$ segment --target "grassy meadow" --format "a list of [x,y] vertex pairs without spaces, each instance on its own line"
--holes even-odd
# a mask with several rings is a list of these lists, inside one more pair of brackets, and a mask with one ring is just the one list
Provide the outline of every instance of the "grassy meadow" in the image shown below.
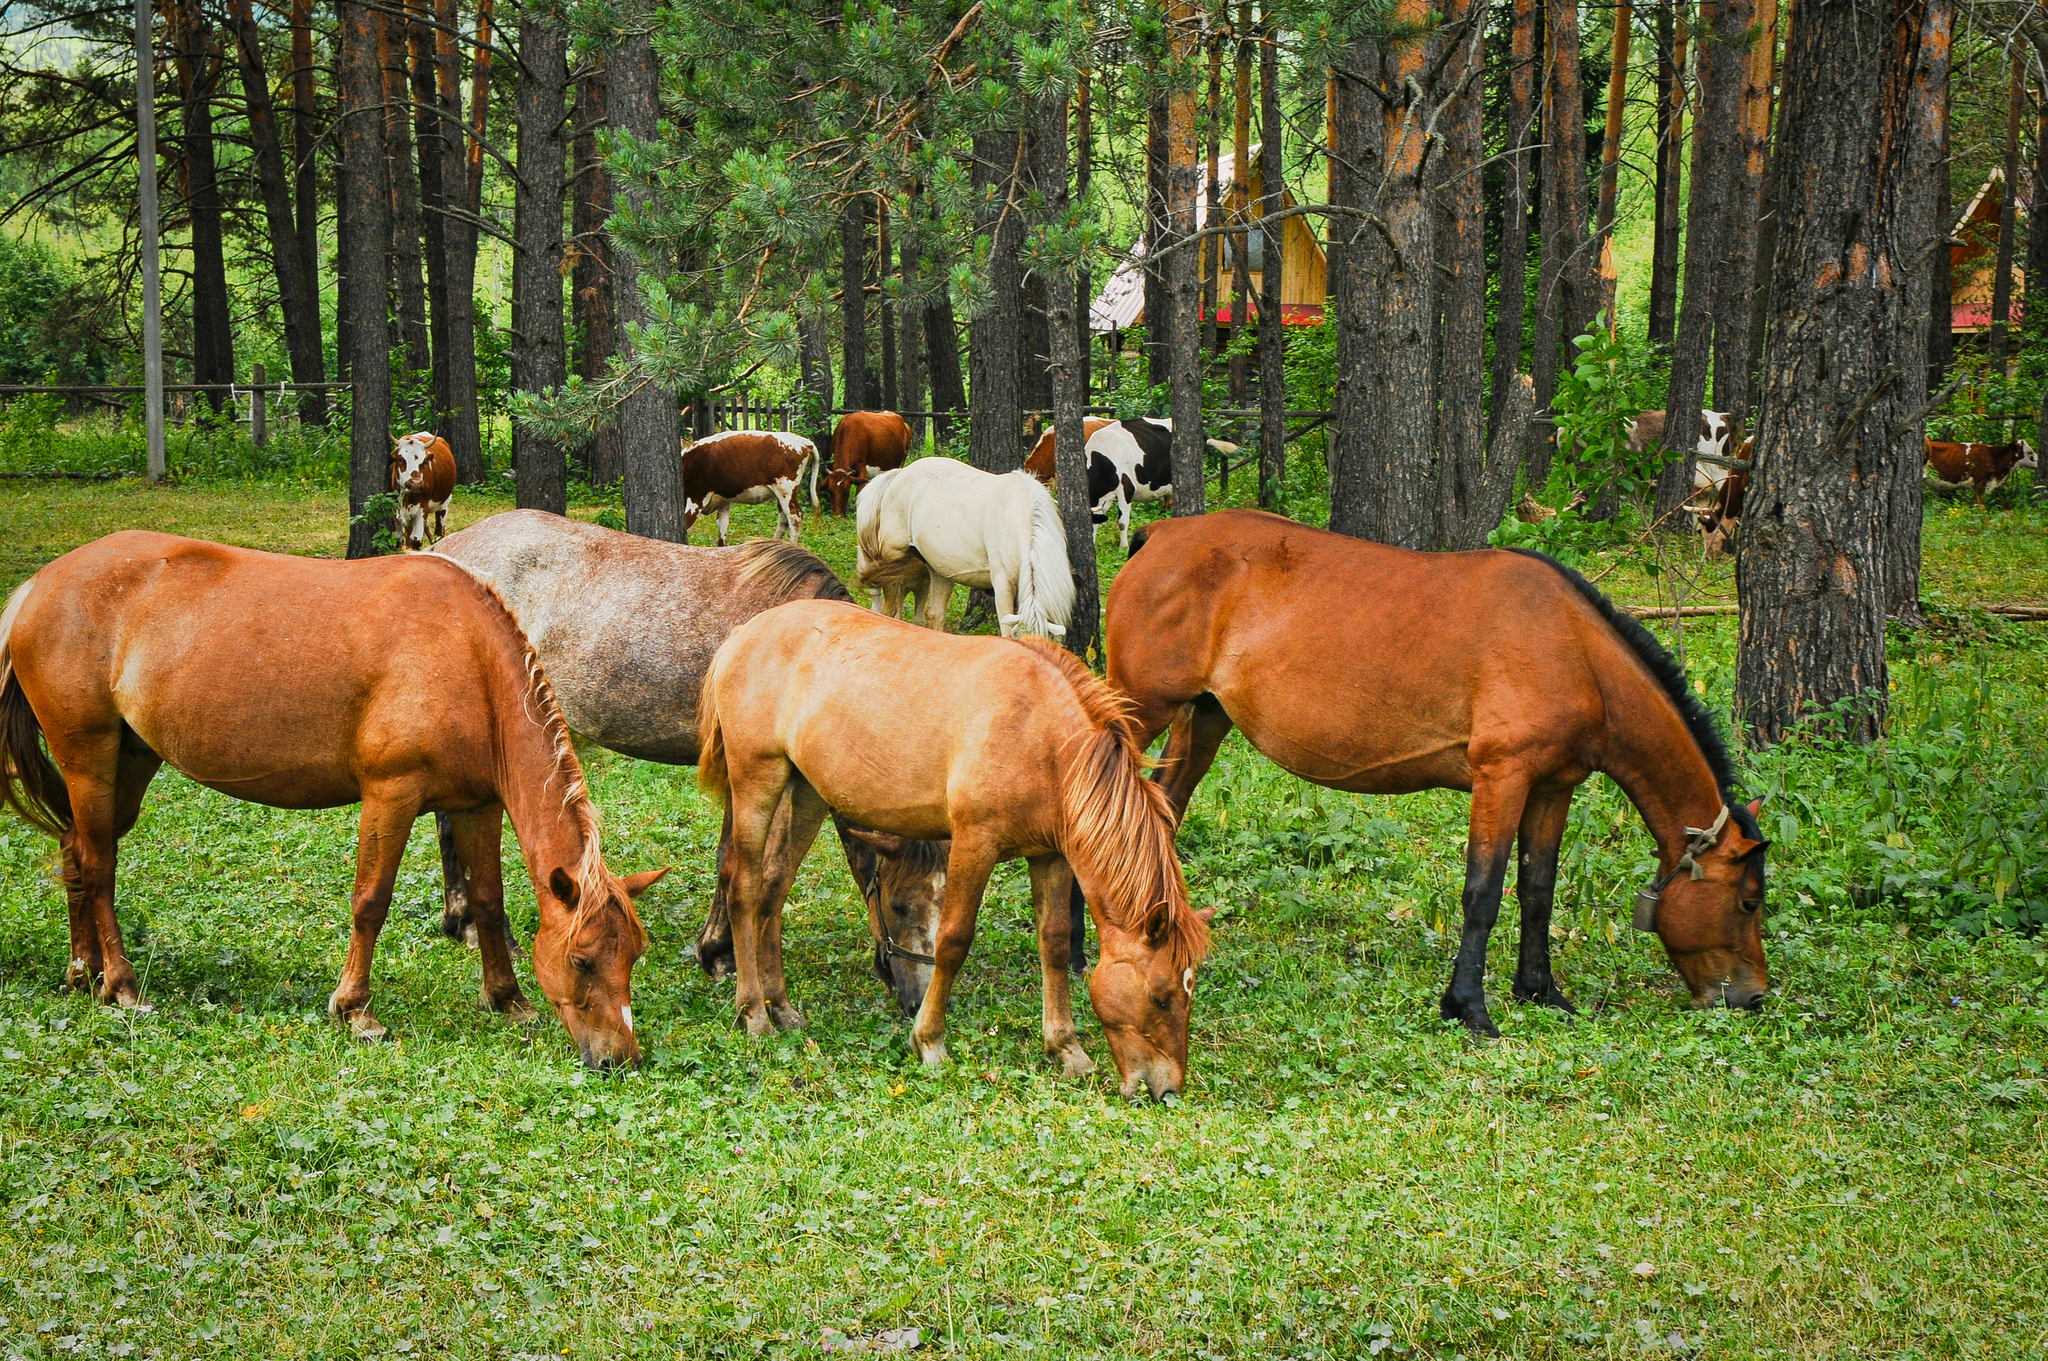
[[[475,956],[438,936],[438,865],[428,824],[409,850],[374,979],[390,1043],[358,1045],[323,1012],[347,943],[354,811],[283,812],[231,801],[166,772],[122,854],[120,906],[151,1014],[116,1014],[62,988],[67,931],[52,842],[10,818],[0,838],[0,1357],[807,1357],[898,1348],[965,1357],[2013,1357],[2048,1349],[2048,949],[2025,928],[2048,916],[2048,625],[2004,623],[1965,605],[2048,598],[2048,517],[2004,490],[1989,509],[1932,503],[1925,546],[1933,626],[1895,639],[1891,737],[1871,750],[1815,739],[1744,758],[1774,843],[1767,939],[1775,989],[1762,1014],[1692,1013],[1655,940],[1627,931],[1625,908],[1653,846],[1617,789],[1596,777],[1575,800],[1559,890],[1558,973],[1582,1020],[1512,1004],[1513,908],[1503,912],[1489,994],[1505,1038],[1481,1044],[1436,1019],[1454,945],[1467,799],[1444,792],[1371,802],[1302,785],[1232,738],[1181,836],[1194,895],[1221,915],[1197,993],[1187,1098],[1175,1108],[1120,1100],[1091,1014],[1078,1019],[1105,1076],[1077,1084],[1042,1063],[1028,889],[1021,864],[997,875],[953,1009],[949,1067],[923,1071],[870,967],[865,915],[829,836],[804,866],[789,907],[789,976],[810,1028],[755,1044],[731,1027],[731,985],[705,979],[687,952],[711,892],[717,817],[687,772],[585,751],[615,867],[677,866],[641,907],[653,936],[633,997],[648,1067],[623,1078],[584,1073],[555,1018],[521,1031],[478,1008]],[[324,485],[0,483],[0,587],[101,532],[140,525],[296,552],[339,551],[345,498]],[[1734,620],[1686,620],[1689,672],[1724,713],[1733,684]],[[1659,599],[1641,554],[1586,562],[1623,599]],[[804,541],[851,574],[850,526],[811,516]],[[1689,604],[1733,600],[1732,570],[1691,560]],[[507,874],[521,940],[535,922],[524,874]],[[458,526],[509,503],[462,490]],[[765,534],[773,507],[740,509],[735,529]],[[1122,560],[1110,531],[1098,538],[1106,575]]]

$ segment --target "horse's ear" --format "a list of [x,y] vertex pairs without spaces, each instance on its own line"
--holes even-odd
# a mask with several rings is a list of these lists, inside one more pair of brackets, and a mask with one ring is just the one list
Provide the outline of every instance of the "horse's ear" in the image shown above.
[[1765,798],[1761,796],[1747,803],[1746,809],[1752,818],[1759,818],[1765,802]]
[[902,856],[909,844],[908,838],[870,829],[848,826],[847,834],[865,843],[881,855],[892,857]]
[[1194,914],[1206,925],[1212,925],[1217,911],[1214,907],[1194,908]]
[[549,887],[556,898],[565,906],[573,908],[577,905],[580,895],[579,887],[569,873],[563,868],[558,866],[550,874]]
[[658,882],[670,872],[672,866],[666,866],[657,870],[645,871],[624,876],[621,880],[629,898],[637,899],[649,888]]

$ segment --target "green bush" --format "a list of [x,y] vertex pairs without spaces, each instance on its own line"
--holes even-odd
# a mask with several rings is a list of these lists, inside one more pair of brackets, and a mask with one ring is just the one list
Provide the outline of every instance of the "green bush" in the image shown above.
[[103,384],[116,365],[116,353],[88,316],[95,310],[66,264],[48,246],[0,234],[0,382],[11,384]]

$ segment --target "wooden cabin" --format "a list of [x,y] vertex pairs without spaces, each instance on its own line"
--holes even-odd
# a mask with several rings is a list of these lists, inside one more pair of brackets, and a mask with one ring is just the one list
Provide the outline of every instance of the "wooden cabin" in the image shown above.
[[[1950,246],[1952,331],[1958,341],[1987,334],[1990,328],[1995,281],[1997,248],[2003,195],[2003,168],[1994,168],[1955,224],[1951,236],[1957,243]],[[2017,328],[2022,320],[2025,281],[2021,254],[2015,258],[2009,323]],[[2022,224],[2028,221],[2031,195],[2030,175],[2023,169],[2016,197],[2016,219]]]
[[[1282,263],[1282,321],[1284,325],[1313,325],[1323,321],[1327,292],[1325,253],[1305,215],[1284,219],[1281,224]],[[1146,244],[1141,236],[1101,290],[1089,313],[1092,332],[1110,336],[1114,345],[1123,329],[1144,323],[1144,287],[1141,263]],[[1217,324],[1226,330],[1236,324],[1230,310],[1236,284],[1228,236],[1217,242],[1222,264],[1218,279]],[[1233,153],[1219,155],[1216,179],[1216,198],[1226,210],[1235,187],[1236,169]],[[1250,233],[1249,276],[1254,308],[1263,277],[1261,266],[1263,233]],[[1256,142],[1251,148],[1251,173],[1246,192],[1254,211],[1263,192]],[[1197,231],[1208,225],[1209,187],[1205,184],[1198,190],[1196,205]],[[1283,207],[1296,207],[1295,197],[1283,190]]]

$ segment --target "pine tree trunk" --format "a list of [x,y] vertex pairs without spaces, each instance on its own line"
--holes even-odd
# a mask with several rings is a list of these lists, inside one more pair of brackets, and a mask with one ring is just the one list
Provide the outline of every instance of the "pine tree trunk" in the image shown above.
[[453,126],[445,122],[438,98],[436,44],[429,0],[407,0],[411,88],[428,314],[428,333],[432,363],[431,423],[437,432],[451,403],[447,327],[449,308],[444,173],[446,162],[444,143]]
[[1480,167],[1483,156],[1483,49],[1473,38],[1483,38],[1485,8],[1473,0],[1447,0],[1442,10],[1447,40],[1457,47],[1444,64],[1438,87],[1449,100],[1438,125],[1442,140],[1431,166],[1436,223],[1437,416],[1436,435],[1439,466],[1438,513],[1434,547],[1450,549],[1481,546],[1498,521],[1484,523],[1491,512],[1481,493],[1486,483],[1487,454],[1483,443],[1486,302],[1485,209]]
[[[649,381],[622,400],[617,416],[622,452],[626,521],[629,532],[672,542],[685,542],[680,450],[681,438],[679,406],[675,392]],[[641,35],[620,43],[607,60],[607,103],[612,125],[635,138],[649,142],[658,135],[660,71],[650,36]],[[659,262],[644,262],[631,249],[612,240],[610,251],[622,359],[633,360],[627,326],[649,320],[640,282],[644,272],[659,272]],[[645,211],[652,196],[645,188],[629,181],[615,186],[615,193],[635,212]],[[829,366],[821,410],[830,408]]]
[[[1929,250],[1931,310],[1927,360],[1929,389],[1936,392],[1944,383],[1954,358],[1952,248],[1947,244],[1956,219],[1952,196],[1951,131],[1953,98],[1951,81],[1944,80],[1936,94],[1939,121],[1939,146],[1935,165],[1936,185],[1936,221],[1941,240]],[[2030,234],[2037,241],[2048,251],[2048,231]]]
[[1658,104],[1657,114],[1658,134],[1654,196],[1653,259],[1647,323],[1647,338],[1655,345],[1668,348],[1673,341],[1676,316],[1678,263],[1683,209],[1681,196],[1686,98],[1687,17],[1681,0],[1665,0],[1659,9]]
[[912,431],[912,449],[920,449],[924,441],[925,421],[909,413],[927,409],[927,388],[922,360],[922,342],[924,309],[919,258],[921,248],[918,221],[918,188],[914,180],[907,187],[897,235],[897,248],[899,259],[900,300],[897,312],[897,351],[900,374],[898,397]]
[[1763,410],[1739,547],[1741,617],[1736,696],[1737,717],[1758,740],[1776,743],[1797,723],[1849,700],[1859,707],[1841,721],[1848,735],[1867,740],[1880,733],[1888,704],[1885,656],[1887,503],[1902,459],[1917,468],[1923,456],[1918,428],[1897,429],[1926,354],[1914,307],[1924,304],[1925,270],[1893,253],[1918,249],[1901,231],[1932,221],[1933,176],[1914,172],[1918,138],[1896,134],[1914,123],[1915,103],[1933,103],[1921,65],[1935,55],[1923,39],[1928,0],[1886,0],[1885,4],[1802,4],[1787,50],[1779,154],[1785,160],[1786,218],[1775,264]]
[[956,414],[968,410],[960,359],[958,335],[949,290],[941,285],[924,308],[925,343],[930,367],[931,400],[934,417],[934,436],[942,444],[950,442],[955,436]]
[[308,278],[293,221],[291,189],[260,46],[260,39],[248,0],[230,0],[229,13],[239,59],[249,138],[256,163],[293,382],[308,383],[324,382],[318,302]]
[[[390,452],[389,334],[386,324],[388,283],[385,251],[376,248],[344,256],[348,270],[340,320],[345,320],[351,383],[349,558],[374,556],[377,525],[363,516],[367,502],[387,489]],[[383,79],[379,50],[381,18],[358,0],[338,0],[339,42],[337,207],[346,228],[345,243],[386,241],[389,233],[389,196],[382,126]]]
[[[511,387],[520,392],[536,394],[559,390],[566,380],[562,271],[566,147],[564,110],[568,83],[565,34],[558,21],[537,8],[522,12],[517,90],[517,188],[515,197]],[[517,420],[512,434],[516,505],[566,513],[566,464],[561,447]]]
[[[613,192],[609,173],[597,150],[597,131],[608,123],[607,72],[602,65],[586,67],[576,82],[575,186],[572,213],[575,262],[572,274],[572,309],[579,341],[576,367],[586,383],[602,383],[618,350],[615,278],[606,224],[612,210]],[[614,485],[623,478],[623,439],[616,421],[600,429],[587,447],[589,481],[596,486]]]
[[[1091,663],[1099,657],[1100,599],[1092,508],[1088,499],[1084,426],[1085,390],[1075,312],[1078,305],[1077,279],[1065,270],[1047,270],[1049,368],[1052,382],[1057,498],[1076,590],[1072,614],[1062,643],[1077,656]],[[1066,99],[1046,96],[1037,100],[1033,176],[1043,202],[1044,221],[1056,221],[1065,213],[1069,200],[1068,111]]]
[[[1075,193],[1085,200],[1090,188],[1093,158],[1093,132],[1090,70],[1084,65],[1078,73],[1075,119]],[[1094,296],[1091,274],[1084,261],[1077,276],[1077,302],[1075,322],[1084,397],[1092,391],[1092,374],[1093,334],[1090,315]]]
[[[1220,148],[1221,49],[1213,37],[1209,42],[1204,174],[1199,193],[1203,202],[1204,228],[1214,228],[1222,223],[1219,194]],[[1201,274],[1200,298],[1202,349],[1205,360],[1218,352],[1219,327],[1217,317],[1223,238],[1205,237],[1198,248]]]
[[2024,99],[2024,63],[2009,56],[2010,75],[2003,166],[2003,178],[1988,351],[1993,372],[2002,376],[2007,370],[2008,334],[2013,286],[2013,267],[2016,251],[2016,221],[2020,132]]
[[[1249,208],[1248,191],[1252,170],[1250,153],[1251,75],[1255,58],[1255,38],[1251,0],[1240,0],[1235,26],[1234,79],[1233,162],[1234,171],[1228,208],[1232,225],[1244,223]],[[1238,339],[1251,333],[1250,302],[1249,235],[1241,230],[1229,237],[1232,262],[1231,334],[1234,348],[1229,364],[1230,406],[1242,409],[1247,401],[1247,362]],[[1259,504],[1265,505],[1265,482],[1261,475]]]
[[[1378,276],[1369,262],[1379,245],[1372,229],[1357,215],[1332,218],[1329,274],[1338,325],[1329,529],[1360,538],[1378,540],[1385,535],[1385,479],[1377,461],[1380,445],[1371,435],[1379,413],[1375,404],[1375,332],[1379,319]],[[1382,165],[1381,124],[1377,102],[1357,76],[1378,69],[1382,57],[1372,44],[1361,42],[1347,50],[1327,98],[1330,147],[1329,194],[1333,205],[1365,213],[1379,206],[1370,190],[1380,182]]]
[[[1163,96],[1148,105],[1146,144],[1146,188],[1143,234],[1147,253],[1142,264],[1144,319],[1146,333],[1147,384],[1154,388],[1168,381],[1169,353],[1167,342],[1171,306],[1163,273],[1151,260],[1166,237],[1168,188],[1167,113]],[[1155,65],[1148,74],[1155,82],[1159,73]]]
[[1759,51],[1765,41],[1775,43],[1774,25],[1764,29],[1760,41],[1748,42],[1761,17],[1757,0],[1722,0],[1720,32],[1728,34],[1741,83],[1726,174],[1729,188],[1720,210],[1719,263],[1714,275],[1714,409],[1728,412],[1747,425],[1752,404],[1749,353],[1761,200],[1768,147],[1768,55]]
[[[1019,342],[1019,376],[1022,425],[1026,439],[1035,441],[1053,401],[1048,324],[1049,298],[1046,281],[1033,271],[1025,271],[1022,276],[1023,304]],[[1020,189],[1013,212],[1028,214],[1028,199],[1038,187],[1038,168],[1044,157],[1037,145],[1039,130],[1034,116],[1020,134],[1022,141],[1024,186]]]
[[[324,354],[320,348],[319,199],[317,155],[318,135],[315,112],[315,73],[311,38],[312,0],[291,0],[289,53],[292,102],[293,191],[295,199],[294,224],[307,300],[305,316],[309,321],[319,362],[311,380],[300,380],[294,364],[294,381],[324,381]],[[298,415],[303,423],[324,426],[328,419],[328,400],[325,391],[302,392],[298,398]]]
[[892,269],[892,246],[888,197],[878,192],[876,200],[876,246],[873,274],[878,290],[878,330],[881,353],[881,409],[901,412],[898,387],[899,379],[894,308],[887,290],[888,277]]
[[[1267,221],[1262,227],[1258,346],[1260,378],[1260,505],[1271,507],[1284,496],[1286,468],[1283,295],[1284,272],[1280,222]],[[1282,158],[1283,130],[1277,42],[1279,29],[1275,0],[1262,0],[1259,56],[1261,141],[1260,154],[1261,199],[1257,210],[1262,218],[1280,211],[1284,201]]]
[[1536,63],[1538,20],[1536,0],[1514,0],[1508,80],[1506,153],[1503,168],[1505,186],[1499,270],[1499,289],[1490,390],[1495,395],[1488,417],[1488,445],[1496,438],[1501,418],[1499,399],[1522,365],[1527,284],[1527,257],[1534,154],[1529,150],[1535,115]]
[[[446,210],[442,232],[447,313],[442,329],[447,389],[438,399],[442,406],[440,430],[452,449],[460,482],[472,484],[485,480],[476,363],[474,285],[478,230],[462,217],[474,213],[468,181],[469,148],[461,131],[464,127],[460,80],[461,59],[457,0],[434,0],[436,96],[444,131],[441,147],[442,200]],[[490,4],[479,4],[478,40],[489,40]],[[487,88],[488,56],[481,51],[476,55],[478,93]]]
[[867,338],[865,286],[867,275],[867,238],[868,206],[866,194],[854,194],[842,205],[841,220],[842,352],[841,359],[842,406],[849,411],[866,410],[870,404],[867,388]]
[[[1202,355],[1198,320],[1200,256],[1195,249],[1183,249],[1161,260],[1169,305],[1168,366],[1171,387],[1173,515],[1179,517],[1203,514],[1205,485],[1202,416]],[[1167,99],[1167,219],[1164,241],[1170,247],[1195,232],[1199,171],[1197,156],[1196,92],[1191,82],[1170,90]],[[1190,75],[1200,39],[1201,13],[1193,0],[1170,0],[1168,33],[1173,52]]]
[[1633,21],[1632,0],[1619,0],[1612,12],[1612,47],[1601,155],[1601,171],[1594,232],[1594,255],[1599,264],[1600,302],[1597,313],[1613,320],[1615,284],[1611,240],[1617,206],[1619,182],[1619,156],[1623,134],[1623,120]]
[[1752,416],[1768,329],[1770,277],[1777,232],[1780,191],[1770,165],[1779,20],[1778,0],[1756,0],[1759,40],[1752,52],[1752,74],[1749,94],[1755,153],[1761,161],[1761,191],[1757,205],[1751,291],[1747,307],[1749,322],[1745,376],[1746,407]]
[[218,52],[206,17],[195,0],[178,0],[176,15],[177,64],[182,100],[182,151],[185,162],[186,211],[189,219],[192,251],[193,381],[209,389],[203,394],[217,413],[228,405],[228,387],[235,379],[232,330],[222,237],[223,205],[219,189],[214,146],[212,103],[218,76]]
[[[2030,213],[2026,260],[2022,323],[2030,337],[2038,338],[2048,333],[2048,221],[2037,227]],[[2032,176],[2032,184],[2048,186],[2048,86],[2038,92],[2035,155]],[[1952,225],[1952,220],[1944,218],[1939,224],[1944,235]],[[1944,141],[1944,159],[1938,168],[1944,178],[1947,172]],[[1943,203],[1946,210],[1948,195],[1943,192]],[[2048,202],[2039,211],[2048,214]],[[1945,256],[1945,252],[1937,250],[1935,256]],[[1946,130],[1945,109],[1943,121]]]
[[[1946,179],[1949,89],[1956,0],[1925,0],[1903,136],[1908,177],[1905,194],[1894,188],[1897,206],[1892,236],[1906,262],[1925,249],[1946,256],[1944,240],[1950,225],[1938,188]],[[1925,420],[1895,432],[1889,496],[1879,538],[1885,558],[1885,604],[1888,617],[1910,626],[1923,622],[1920,598]],[[1948,330],[1950,315],[1946,307],[1934,310],[1931,274],[1904,263],[1902,318],[1897,364],[1901,377],[1894,405],[1908,412],[1920,410],[1930,395],[1926,370],[1917,358],[1926,352],[1926,339],[1917,328]],[[1789,192],[1782,168],[1774,163],[1772,177],[1777,197],[1784,202]]]
[[[973,182],[978,206],[976,233],[989,239],[988,268],[991,297],[988,307],[970,323],[970,461],[987,472],[1006,472],[1021,466],[1022,397],[1020,363],[1024,287],[1017,252],[1023,236],[1023,194],[1017,182],[1020,135],[1015,131],[978,132],[973,139]],[[935,389],[940,375],[935,361]]]
[[[1590,327],[1598,295],[1587,229],[1585,150],[1577,10],[1567,3],[1550,3],[1545,6],[1547,67],[1543,90],[1544,162],[1542,181],[1542,244],[1532,356],[1532,374],[1538,406],[1548,407],[1555,394],[1560,365],[1571,341]],[[1547,478],[1555,438],[1540,439],[1530,453],[1529,482],[1540,487]]]
[[400,397],[406,423],[417,428],[424,417],[416,385],[431,374],[432,360],[422,266],[420,192],[413,151],[407,24],[403,14],[383,10],[380,51],[385,81],[384,128],[389,165],[387,175],[392,196],[392,235],[389,243],[393,293],[393,312],[400,358],[406,372]]

